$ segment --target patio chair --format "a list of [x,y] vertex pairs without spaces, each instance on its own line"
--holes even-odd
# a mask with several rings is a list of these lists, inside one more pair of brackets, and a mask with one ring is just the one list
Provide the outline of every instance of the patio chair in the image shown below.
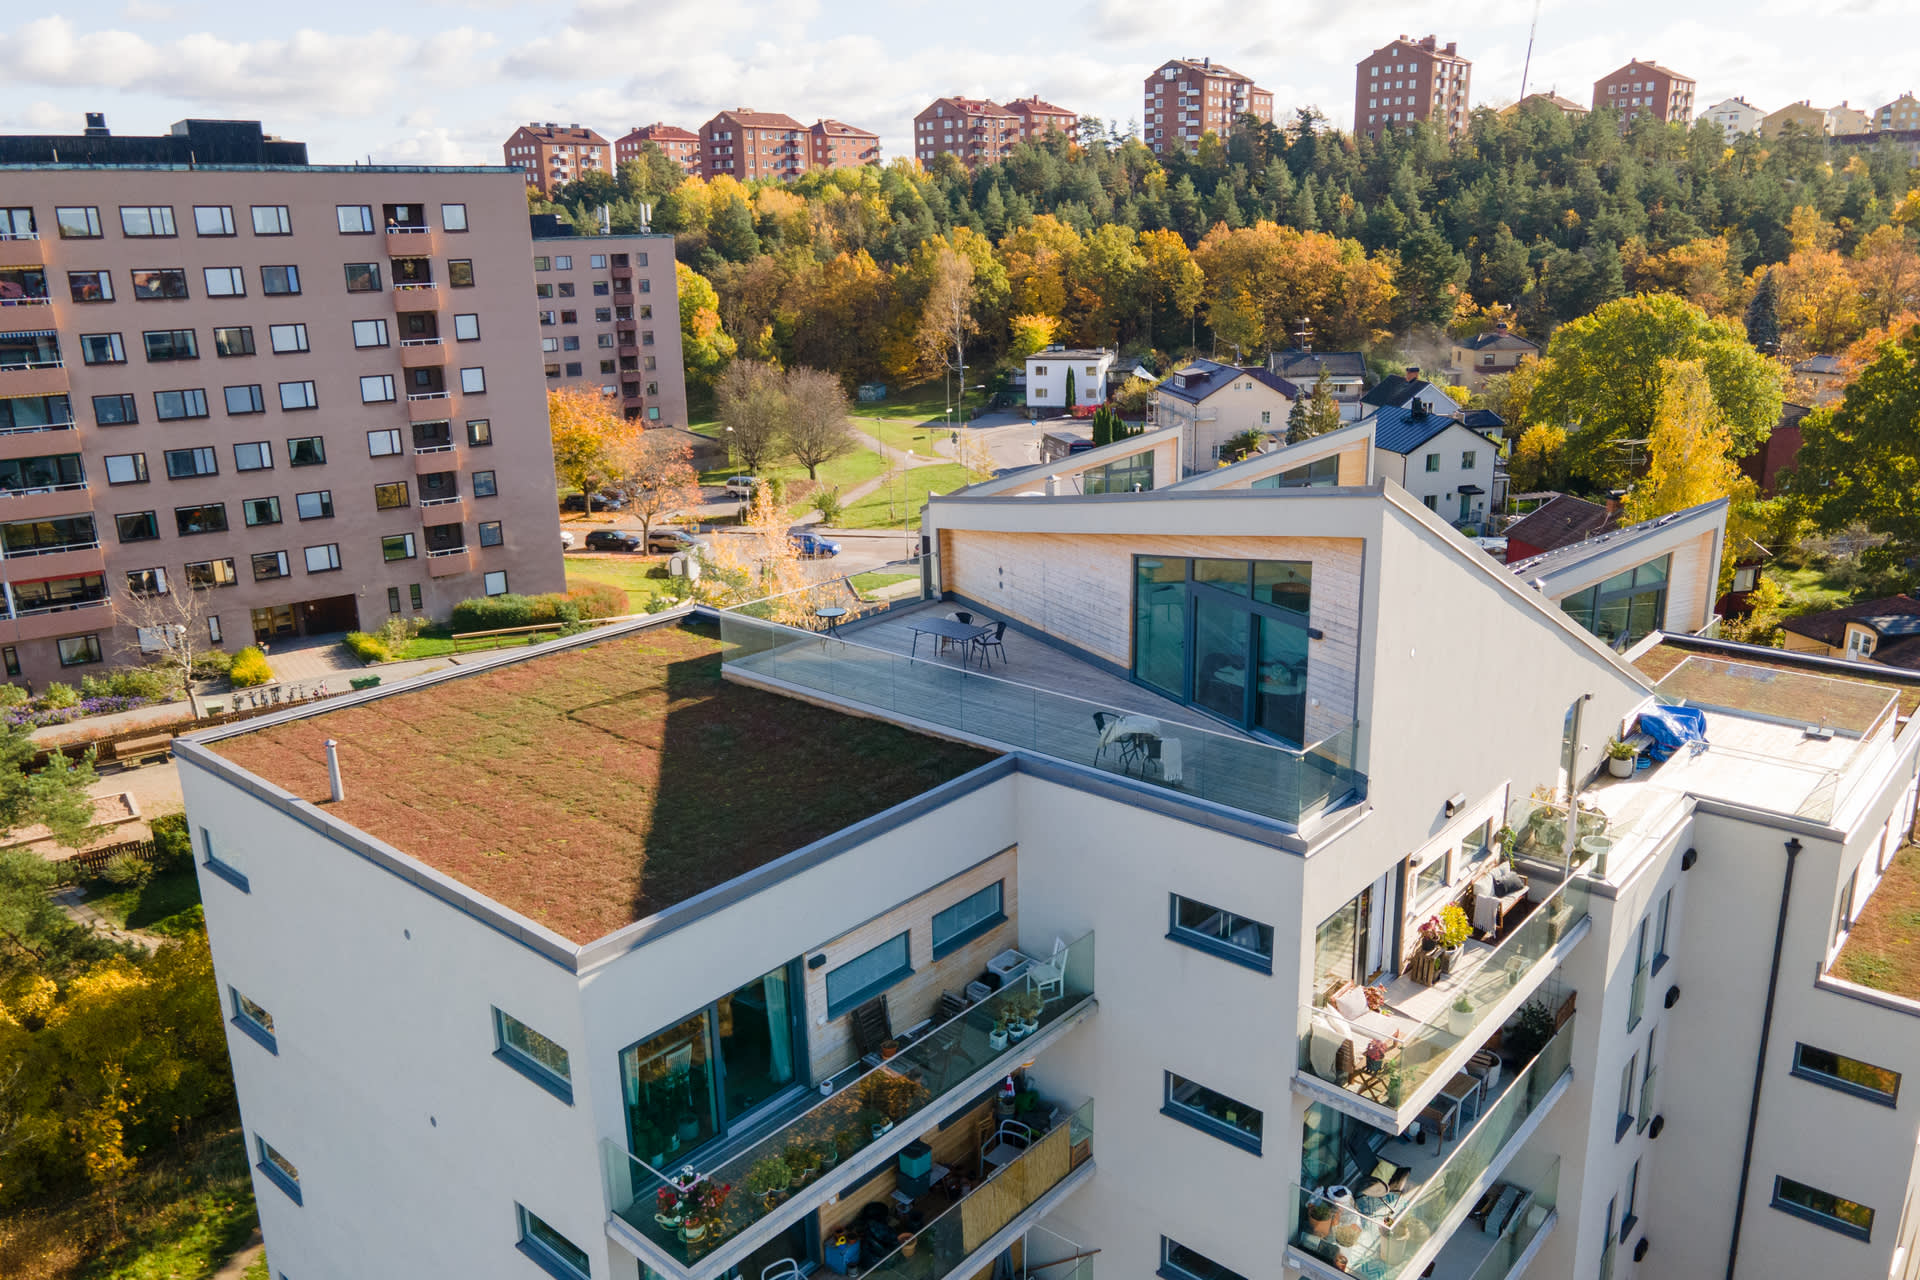
[[858,1053],[863,1057],[880,1054],[882,1044],[893,1038],[886,997],[882,994],[856,1007],[850,1014],[850,1036]]
[[1048,1001],[1064,997],[1064,977],[1068,954],[1067,944],[1061,938],[1055,937],[1052,954],[1047,959],[1037,961],[1028,968],[1025,974],[1030,989],[1040,993]]
[[1096,751],[1093,759],[1095,764],[1099,763],[1101,755],[1109,745],[1105,740],[1106,732],[1108,724],[1118,719],[1116,714],[1103,711],[1096,711],[1092,716],[1096,730]]
[[761,1280],[803,1280],[804,1273],[795,1259],[785,1258],[764,1267],[761,1272]]
[[1019,1121],[1003,1119],[996,1124],[989,1117],[986,1124],[993,1126],[980,1143],[979,1156],[982,1178],[990,1177],[1001,1168],[1011,1163],[1032,1145],[1033,1135],[1031,1127]]
[[1006,662],[1003,637],[1008,625],[1005,620],[993,622],[991,631],[974,639],[971,643],[980,650],[983,666],[987,665],[989,654],[998,651],[1002,664]]
[[952,991],[944,991],[933,1016],[936,1027],[930,1034],[928,1041],[929,1051],[924,1055],[928,1077],[927,1083],[937,1094],[949,1084],[949,1077],[957,1066],[964,1068],[957,1080],[962,1078],[980,1065],[964,1050],[965,1020],[960,1017],[973,1003],[964,996]]

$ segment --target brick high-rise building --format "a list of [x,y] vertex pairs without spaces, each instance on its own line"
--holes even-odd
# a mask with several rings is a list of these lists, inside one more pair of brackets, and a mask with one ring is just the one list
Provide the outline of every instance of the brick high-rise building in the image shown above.
[[880,138],[878,134],[832,119],[820,119],[809,130],[809,153],[812,166],[831,168],[855,168],[868,164],[879,165],[881,156]]
[[1378,138],[1383,130],[1427,120],[1444,127],[1449,136],[1460,133],[1467,124],[1470,95],[1471,61],[1459,55],[1455,41],[1440,46],[1432,34],[1416,41],[1402,34],[1398,40],[1373,51],[1356,65],[1355,133]]
[[951,96],[937,99],[915,117],[914,158],[924,165],[943,152],[954,154],[971,169],[1001,161],[1022,137],[1023,117],[989,100]]
[[700,144],[699,135],[684,129],[657,122],[646,126],[636,126],[614,143],[615,164],[638,158],[643,143],[652,142],[659,146],[665,155],[691,174],[699,172]]
[[163,137],[114,137],[93,117],[87,136],[0,139],[0,566],[0,660],[7,676],[35,685],[141,659],[139,638],[117,609],[140,595],[198,591],[200,642],[234,647],[302,635],[378,627],[391,615],[442,619],[464,597],[564,588],[542,382],[535,376],[524,180],[514,169],[308,165],[304,145],[266,138],[255,121],[188,121]]
[[1649,114],[1664,122],[1687,123],[1693,118],[1696,81],[1653,63],[1636,59],[1595,82],[1593,92],[1593,109],[1607,108],[1619,111],[1623,130],[1636,117]]
[[567,224],[549,215],[533,216],[534,292],[546,386],[586,386],[618,400],[624,417],[653,426],[686,426],[687,418],[673,238],[659,232],[578,237]]
[[1005,108],[1021,119],[1020,137],[1024,140],[1038,139],[1051,130],[1058,130],[1071,140],[1077,138],[1078,118],[1074,112],[1043,101],[1035,95],[1005,103]]
[[1226,137],[1242,115],[1250,114],[1267,123],[1272,121],[1272,93],[1253,84],[1251,78],[1205,58],[1199,59],[1170,59],[1145,78],[1142,121],[1145,141],[1156,154],[1164,154],[1172,145],[1192,149],[1207,130]]
[[526,185],[534,187],[544,195],[551,195],[554,189],[591,172],[613,173],[612,150],[606,139],[593,130],[575,123],[564,126],[548,123],[531,123],[516,130],[503,146],[506,165],[524,171]]
[[739,109],[721,111],[700,127],[701,175],[709,179],[723,175],[745,182],[762,177],[796,178],[807,169],[811,155],[811,136],[807,127],[786,114]]

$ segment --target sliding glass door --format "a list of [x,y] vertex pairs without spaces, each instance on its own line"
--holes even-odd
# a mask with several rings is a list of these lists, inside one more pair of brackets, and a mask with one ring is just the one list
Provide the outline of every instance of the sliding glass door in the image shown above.
[[622,1051],[620,1060],[631,1151],[642,1160],[663,1169],[690,1151],[725,1135],[753,1113],[804,1083],[800,988],[793,961],[731,992],[672,1027]]

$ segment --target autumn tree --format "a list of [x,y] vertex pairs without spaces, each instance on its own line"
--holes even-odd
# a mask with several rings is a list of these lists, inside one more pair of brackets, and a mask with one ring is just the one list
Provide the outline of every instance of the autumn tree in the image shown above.
[[1228,305],[1235,323],[1247,325],[1242,336],[1252,336],[1256,316],[1259,347],[1288,347],[1294,327],[1304,320],[1328,344],[1336,346],[1365,343],[1384,333],[1396,293],[1389,260],[1369,257],[1357,241],[1262,221],[1239,231],[1217,226],[1202,240],[1193,257],[1205,276],[1207,301],[1218,333],[1218,310]]
[[1644,521],[1724,498],[1738,505],[1752,501],[1756,488],[1730,454],[1732,438],[1725,410],[1716,402],[1703,359],[1663,361],[1661,388],[1654,423],[1648,441],[1648,470],[1629,491],[1623,503],[1623,514],[1629,522]]
[[1142,258],[1141,296],[1146,309],[1146,334],[1149,342],[1156,346],[1162,345],[1158,326],[1165,321],[1177,321],[1183,328],[1175,340],[1187,336],[1184,328],[1193,318],[1202,300],[1205,286],[1204,276],[1187,245],[1176,232],[1163,228],[1140,232],[1139,245]]
[[711,283],[685,264],[676,262],[676,269],[682,344],[682,356],[687,380],[696,385],[710,385],[734,354],[735,344],[722,327],[719,312],[719,298]]
[[162,580],[162,591],[132,591],[112,597],[112,606],[118,623],[133,630],[140,653],[168,671],[183,695],[189,689],[195,663],[211,645],[209,641],[209,590],[181,580]]
[[723,372],[715,387],[716,413],[727,442],[749,474],[755,474],[777,457],[786,426],[788,405],[782,372],[768,363],[738,359]]
[[1860,307],[1868,325],[1885,328],[1896,315],[1920,306],[1920,254],[1916,253],[1910,236],[1899,227],[1890,225],[1877,228],[1862,239],[1852,255],[1851,269],[1860,297]]
[[949,369],[957,373],[964,368],[966,340],[978,331],[972,310],[974,270],[972,260],[943,242],[933,249],[929,266],[928,286],[921,312],[915,343],[923,370]]
[[1339,429],[1342,424],[1339,406],[1333,394],[1327,373],[1323,367],[1309,393],[1296,399],[1290,408],[1287,425],[1286,442],[1292,444]]
[[1847,388],[1839,405],[1817,410],[1802,422],[1803,443],[1788,481],[1789,490],[1808,503],[1818,528],[1832,532],[1858,523],[1887,538],[1885,544],[1863,552],[1863,560],[1883,566],[1900,565],[1920,550],[1920,510],[1913,498],[1920,485],[1920,435],[1913,427],[1920,419],[1920,326],[1913,327],[1896,342],[1888,342]]
[[579,489],[590,511],[592,493],[605,484],[611,446],[629,430],[611,399],[594,389],[583,387],[565,387],[548,390],[548,405],[555,473],[562,485]]
[[653,526],[678,511],[697,506],[701,500],[697,471],[692,464],[692,447],[673,432],[642,430],[630,432],[612,444],[608,454],[608,478],[624,495],[623,509],[640,520],[643,543]]
[[845,393],[838,380],[831,375],[815,369],[796,367],[786,371],[783,389],[788,403],[784,417],[784,445],[796,462],[806,467],[810,480],[817,480],[817,469],[820,465],[851,452],[857,444],[848,420],[849,408]]
[[1560,427],[1542,422],[1527,427],[1519,435],[1509,460],[1510,486],[1513,491],[1523,493],[1555,491],[1564,486],[1567,478],[1566,455],[1567,432]]
[[1669,361],[1700,361],[1715,405],[1726,415],[1732,451],[1742,457],[1758,446],[1778,419],[1784,395],[1780,368],[1756,351],[1732,322],[1709,319],[1699,308],[1668,294],[1645,294],[1615,300],[1556,331],[1542,360],[1527,411],[1534,421],[1556,424],[1567,430],[1567,461],[1572,471],[1599,487],[1623,487],[1628,477],[1628,459],[1619,442],[1649,439],[1658,416]]
[[1008,350],[1008,358],[1018,362],[1045,349],[1052,343],[1058,328],[1058,321],[1054,317],[1034,314],[1016,314],[1010,318],[1011,341]]

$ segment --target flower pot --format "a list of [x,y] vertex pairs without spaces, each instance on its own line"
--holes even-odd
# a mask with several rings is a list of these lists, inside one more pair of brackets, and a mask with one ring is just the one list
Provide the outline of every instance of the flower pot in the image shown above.
[[680,1215],[655,1214],[656,1223],[667,1230],[677,1232],[682,1224],[683,1219]]
[[990,1049],[996,1052],[1004,1051],[1008,1047],[1010,1034],[1008,1030],[1003,1029],[990,1032],[989,1041]]
[[899,1051],[899,1044],[895,1041],[889,1040],[882,1043],[880,1053],[883,1060],[887,1060],[896,1056]]
[[696,1117],[687,1117],[678,1122],[677,1135],[681,1142],[690,1142],[698,1138],[700,1125]]
[[1309,1217],[1308,1226],[1310,1234],[1317,1237],[1324,1237],[1329,1234],[1333,1226],[1333,1220],[1330,1216],[1324,1219],[1316,1219]]
[[899,1238],[900,1251],[902,1258],[910,1258],[914,1256],[917,1245],[917,1237],[911,1234],[902,1234]]
[[1476,1011],[1464,1011],[1450,1006],[1448,1013],[1448,1031],[1456,1037],[1464,1037],[1472,1033],[1476,1024]]
[[1630,778],[1635,771],[1636,761],[1633,756],[1623,758],[1617,757],[1608,757],[1608,768],[1610,775],[1616,778]]
[[1591,872],[1598,876],[1606,876],[1608,856],[1614,843],[1613,837],[1601,834],[1583,836],[1579,846],[1592,860]]
[[704,1238],[707,1228],[705,1224],[688,1224],[682,1223],[677,1234],[682,1242],[689,1243],[697,1242]]
[[891,1121],[884,1121],[870,1126],[872,1138],[876,1140],[880,1138],[890,1131],[893,1126]]
[[1024,1024],[1025,1031],[1028,1036],[1037,1033],[1040,1028],[1038,1020],[1034,1018],[1028,1018]]
[[1009,1027],[1008,1034],[1009,1038],[1015,1043],[1024,1039],[1028,1033],[1027,1029],[1024,1023],[1019,1023]]

